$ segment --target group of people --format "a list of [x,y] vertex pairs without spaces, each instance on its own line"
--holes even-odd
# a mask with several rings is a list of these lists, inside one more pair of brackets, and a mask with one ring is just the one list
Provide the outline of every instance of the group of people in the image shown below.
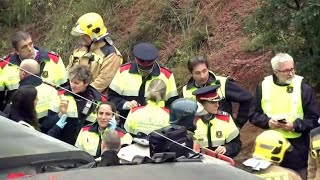
[[[132,143],[132,138],[142,133],[148,134],[155,130],[168,126],[174,113],[169,112],[170,105],[179,98],[178,92],[173,73],[158,63],[159,53],[157,48],[151,43],[140,43],[134,46],[132,53],[133,59],[129,62],[122,65],[122,56],[111,40],[109,34],[101,16],[96,13],[87,13],[80,17],[71,32],[72,35],[81,37],[81,47],[75,49],[69,59],[69,64],[65,67],[60,56],[33,45],[32,39],[29,33],[22,31],[13,34],[11,41],[14,52],[10,54],[0,61],[0,91],[2,115],[21,124],[52,136],[86,151],[95,157],[107,156],[118,165],[118,158],[114,158],[118,149],[123,145]],[[315,130],[310,140],[310,131],[318,127],[319,112],[315,94],[310,86],[304,81],[303,77],[296,75],[293,58],[289,55],[284,53],[278,53],[271,59],[273,74],[265,77],[261,84],[257,86],[255,96],[240,86],[229,77],[219,76],[209,70],[209,62],[204,56],[196,56],[188,59],[188,66],[191,76],[182,90],[182,98],[197,102],[197,115],[188,127],[198,145],[202,148],[207,148],[232,158],[239,154],[242,144],[240,140],[240,130],[248,120],[256,126],[267,130],[257,137],[253,155],[255,159],[265,160],[298,172],[302,179],[306,179],[308,167],[308,179],[320,178],[315,171],[318,164],[319,152],[319,146],[317,142],[320,132]],[[267,171],[263,177],[289,177],[286,173],[276,173]],[[181,106],[186,113],[190,108],[190,104],[186,103]],[[233,103],[239,103],[238,110],[234,113]],[[308,154],[309,160],[313,165],[308,166]],[[256,172],[256,167],[251,166]]]

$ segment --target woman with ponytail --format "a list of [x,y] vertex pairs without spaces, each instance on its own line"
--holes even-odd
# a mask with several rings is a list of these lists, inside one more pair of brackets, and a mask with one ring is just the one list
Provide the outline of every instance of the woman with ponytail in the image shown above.
[[160,79],[155,79],[151,81],[147,91],[146,97],[147,105],[145,106],[139,106],[135,108],[131,109],[125,122],[124,126],[127,132],[132,133],[130,134],[136,135],[140,132],[146,134],[148,134],[155,130],[169,125],[169,110],[164,107],[165,105],[166,89],[166,85],[164,81]]

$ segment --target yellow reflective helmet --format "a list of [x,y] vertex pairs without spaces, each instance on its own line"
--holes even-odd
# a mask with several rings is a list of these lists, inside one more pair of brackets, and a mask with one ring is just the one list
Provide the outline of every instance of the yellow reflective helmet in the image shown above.
[[290,144],[288,140],[279,132],[274,130],[267,130],[258,135],[256,139],[255,144],[253,155],[253,157],[262,159],[278,163],[282,162],[283,159],[286,151],[287,151],[290,146]]
[[85,34],[89,36],[90,37],[92,41],[94,41],[98,40],[103,37],[107,34],[107,29],[104,24],[102,17],[98,14],[93,12],[89,13],[87,13],[81,16],[78,20],[75,27],[72,28],[71,34],[75,36],[80,36]]

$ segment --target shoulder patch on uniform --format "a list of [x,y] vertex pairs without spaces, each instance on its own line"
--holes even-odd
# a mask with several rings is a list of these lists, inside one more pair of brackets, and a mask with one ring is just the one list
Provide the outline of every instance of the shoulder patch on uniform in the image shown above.
[[48,55],[51,60],[55,63],[57,64],[59,60],[60,57],[52,52],[48,52]]
[[230,115],[226,112],[222,111],[218,111],[217,115],[216,113],[216,118],[223,121],[229,122],[230,118]]
[[131,63],[129,63],[122,65],[120,68],[120,73],[121,73],[126,70],[129,70],[131,66]]
[[164,107],[160,108],[162,109],[169,114],[170,113],[169,109],[168,109]]
[[66,91],[62,89],[63,90],[58,90],[58,94],[59,96],[65,94]]
[[81,131],[90,131],[88,130],[92,127],[90,126],[86,126],[84,127],[83,127]]
[[136,111],[145,107],[146,106],[140,106],[136,107],[132,109],[131,110],[132,113]]
[[162,73],[169,79],[172,74],[172,73],[169,69],[162,67],[160,67],[160,69],[161,73]]
[[10,55],[7,56],[0,60],[0,65],[1,69],[5,69],[4,68],[10,61]]

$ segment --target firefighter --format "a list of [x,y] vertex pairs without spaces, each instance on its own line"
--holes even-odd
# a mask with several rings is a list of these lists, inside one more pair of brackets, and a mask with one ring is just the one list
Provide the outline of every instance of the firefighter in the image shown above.
[[232,103],[239,103],[239,108],[237,113],[237,117],[235,120],[236,125],[240,128],[247,122],[250,106],[252,99],[251,93],[246,90],[235,83],[231,78],[227,77],[219,76],[215,74],[211,71],[209,71],[209,62],[205,57],[201,56],[196,56],[191,58],[188,62],[188,69],[192,76],[187,83],[183,88],[183,97],[188,98],[195,99],[195,97],[192,93],[199,88],[204,86],[220,84],[220,88],[217,91],[222,100],[219,103],[219,110],[225,111],[232,115]]
[[[141,43],[134,46],[133,51],[134,61],[126,64],[120,67],[112,81],[108,92],[108,96],[109,100],[113,102],[116,106],[121,115],[125,117],[128,115],[130,109],[140,106],[146,106],[146,101],[145,99],[146,95],[146,91],[149,87],[150,83],[153,79],[160,79],[164,81],[167,87],[166,95],[165,99],[166,107],[169,107],[170,105],[178,96],[175,80],[172,72],[167,69],[162,67],[157,63],[158,55],[158,50],[153,44],[147,43]],[[123,117],[120,121],[121,126],[124,122]]]
[[0,63],[0,89],[1,109],[3,109],[8,102],[13,92],[18,88],[20,79],[19,78],[19,69],[15,66],[20,66],[21,62],[26,59],[35,59],[39,63],[40,67],[40,75],[43,80],[50,83],[54,85],[61,85],[67,82],[67,73],[61,57],[56,54],[52,52],[49,52],[41,48],[34,46],[30,34],[24,31],[18,31],[12,35],[11,41],[14,52],[5,57]]
[[310,148],[308,160],[308,166],[307,179],[310,180],[319,180],[320,178],[320,160],[319,162],[320,156],[320,127],[318,127],[310,131]]
[[152,133],[152,131],[169,125],[169,110],[163,106],[166,106],[164,101],[166,96],[166,85],[164,81],[160,79],[155,79],[151,81],[147,91],[147,106],[139,106],[131,109],[124,125],[126,131],[132,134],[136,135],[140,132],[146,134]]
[[117,112],[114,104],[110,102],[104,102],[99,105],[99,106],[97,110],[97,121],[92,124],[83,127],[80,132],[77,138],[75,146],[87,152],[96,158],[100,157],[102,152],[100,147],[101,143],[101,137],[103,133],[107,130],[116,130],[118,133],[121,139],[121,144],[123,145],[128,144],[126,145],[131,144],[132,140],[132,138],[130,134],[125,132],[124,130],[118,127],[117,126],[117,122],[113,113],[113,112]]
[[[92,75],[88,67],[84,65],[78,65],[69,70],[69,75],[70,87],[64,88],[70,91],[63,90],[59,90],[58,92],[60,100],[57,104],[54,102],[48,112],[48,115],[42,124],[42,129],[50,129],[59,119],[63,114],[67,114],[67,125],[63,130],[61,135],[59,139],[74,146],[77,137],[80,131],[83,126],[93,122],[96,120],[96,115],[95,111],[98,103],[106,101],[103,95],[95,89],[89,85],[92,79]],[[68,92],[71,91],[72,93]]]
[[69,64],[66,69],[70,69],[77,64],[81,64],[89,66],[90,70],[93,75],[90,85],[102,93],[105,94],[110,84],[112,79],[116,73],[118,69],[122,63],[122,56],[110,38],[109,34],[102,18],[99,14],[92,12],[91,13],[87,13],[81,16],[78,20],[75,27],[72,29],[71,34],[75,36],[80,36],[82,42],[82,46],[74,50],[73,54],[70,57]]
[[310,130],[318,126],[319,112],[315,94],[313,91],[312,87],[303,81],[303,77],[295,75],[294,62],[293,58],[288,54],[284,53],[280,53],[271,59],[271,63],[273,71],[272,75],[265,77],[261,84],[257,86],[256,93],[251,112],[249,121],[253,124],[264,129],[273,129],[282,133],[288,140],[294,148],[292,152],[286,154],[283,161],[281,162],[281,166],[292,169],[299,173],[302,179],[306,179],[307,173],[306,167],[307,167],[309,144],[309,134]]
[[220,98],[217,91],[220,87],[220,85],[216,85],[212,86],[211,85],[200,88],[192,93],[196,96],[196,100],[203,106],[207,113],[198,117],[196,124],[196,128],[194,136],[197,140],[201,148],[208,148],[215,151],[217,153],[225,155],[232,158],[236,156],[240,152],[241,146],[240,135],[239,131],[232,118],[228,113],[218,110]]
[[274,130],[267,130],[258,135],[255,141],[254,151],[253,154],[253,158],[249,159],[243,163],[245,166],[250,167],[250,172],[253,173],[262,178],[270,180],[276,179],[299,180],[302,178],[294,171],[290,169],[279,166],[283,159],[285,154],[289,152],[291,147],[290,142],[285,138],[284,138],[282,134]]

